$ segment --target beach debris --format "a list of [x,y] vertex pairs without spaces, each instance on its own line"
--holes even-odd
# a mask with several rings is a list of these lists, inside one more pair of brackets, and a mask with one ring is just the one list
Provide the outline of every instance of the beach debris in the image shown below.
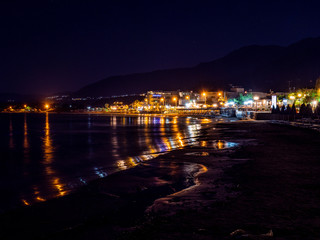
[[229,234],[232,240],[233,239],[240,239],[257,240],[264,240],[273,238],[274,235],[272,229],[268,230],[270,231],[264,234],[251,234],[246,231],[242,229],[238,229]]

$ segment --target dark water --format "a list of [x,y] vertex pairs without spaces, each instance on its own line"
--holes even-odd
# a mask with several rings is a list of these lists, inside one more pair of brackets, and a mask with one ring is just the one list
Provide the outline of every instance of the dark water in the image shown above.
[[0,211],[21,205],[26,205],[64,195],[93,179],[104,177],[116,171],[123,170],[155,157],[162,153],[196,143],[196,139],[204,123],[210,121],[205,119],[201,120],[190,118],[177,118],[146,116],[129,117],[96,115],[52,114],[25,114],[0,114],[0,132],[1,136],[0,145],[0,188],[1,192],[0,205]]

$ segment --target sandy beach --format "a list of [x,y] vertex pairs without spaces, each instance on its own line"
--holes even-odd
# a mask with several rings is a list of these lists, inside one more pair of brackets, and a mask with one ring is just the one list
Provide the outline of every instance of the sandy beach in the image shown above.
[[[93,182],[73,194],[30,206],[17,209],[0,215],[0,239],[179,239],[319,239],[320,235],[320,173],[320,134],[315,131],[288,126],[271,124],[267,122],[247,121],[237,122],[208,124],[198,139],[198,145],[177,150],[143,163],[134,168],[119,172]],[[236,229],[240,229],[238,235],[230,236]]]

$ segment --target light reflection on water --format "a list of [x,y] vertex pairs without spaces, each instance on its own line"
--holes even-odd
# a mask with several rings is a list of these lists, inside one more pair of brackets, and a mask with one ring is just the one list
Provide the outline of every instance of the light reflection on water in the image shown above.
[[[33,203],[64,195],[93,179],[103,177],[120,170],[124,170],[135,166],[140,163],[154,158],[166,152],[197,143],[196,138],[202,128],[202,124],[209,123],[210,119],[202,119],[155,116],[140,116],[134,117],[112,116],[51,114],[24,114],[2,115],[6,117],[0,120],[9,122],[9,126],[1,123],[0,130],[8,131],[8,138],[1,141],[7,141],[6,158],[8,165],[16,164],[15,168],[21,168],[22,176],[8,167],[3,169],[3,172],[7,171],[9,186],[15,186],[16,191],[11,198],[19,201],[26,206]],[[3,126],[8,126],[7,129],[2,129]],[[12,156],[13,152],[19,154]]]
[[[186,131],[180,130],[178,123],[178,116],[171,119],[163,117],[138,117],[136,122],[140,125],[144,125],[145,129],[148,129],[149,124],[160,125],[159,129],[161,134],[159,134],[164,136],[157,139],[152,139],[148,130],[144,132],[143,140],[139,139],[138,142],[140,144],[145,142],[147,147],[145,151],[143,151],[142,155],[136,156],[131,156],[125,159],[121,159],[117,161],[117,165],[118,169],[123,170],[130,168],[135,166],[141,162],[152,159],[162,154],[171,150],[185,147],[187,145],[192,145],[196,141],[193,137],[197,136],[198,132],[201,128],[201,124],[197,123],[188,126]],[[117,151],[119,149],[118,145],[117,140],[112,141],[115,145],[113,149],[113,156],[118,158],[120,156]],[[173,136],[166,136],[166,131],[170,130],[173,131]],[[190,118],[185,118],[185,123],[188,124],[190,123]],[[167,125],[165,124],[171,124],[171,126]],[[209,124],[209,121],[205,122]],[[116,134],[114,137],[116,138]]]
[[202,140],[204,141],[200,141],[199,144],[197,143],[200,147],[216,149],[222,150],[225,149],[237,147],[238,145],[237,143],[221,140],[212,140],[206,141],[208,140]]

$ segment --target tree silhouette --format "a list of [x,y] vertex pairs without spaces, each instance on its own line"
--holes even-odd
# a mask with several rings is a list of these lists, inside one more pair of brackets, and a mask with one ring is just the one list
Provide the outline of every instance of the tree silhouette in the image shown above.
[[307,117],[311,117],[313,113],[312,111],[312,107],[311,104],[307,104],[306,109],[306,115]]
[[291,114],[295,115],[297,113],[295,105],[295,103],[293,103],[291,110]]
[[291,110],[292,110],[290,106],[289,105],[288,103],[286,110],[285,111],[286,114],[291,114]]
[[303,103],[300,107],[300,112],[299,110],[300,115],[304,117],[306,114],[306,105]]

